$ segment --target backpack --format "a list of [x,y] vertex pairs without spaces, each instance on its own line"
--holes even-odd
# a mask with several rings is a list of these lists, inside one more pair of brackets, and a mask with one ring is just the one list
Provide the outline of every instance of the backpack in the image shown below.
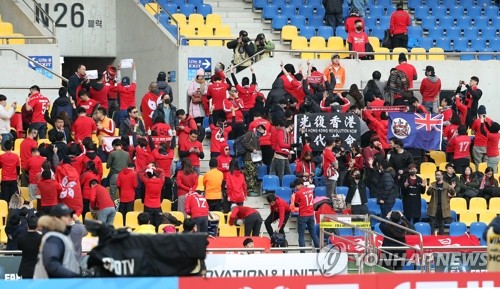
[[245,147],[243,146],[242,141],[243,136],[239,136],[241,137],[236,138],[233,144],[233,146],[234,152],[236,157],[244,155],[247,151]]
[[277,232],[274,232],[271,238],[271,247],[288,247],[288,243],[286,239],[285,235]]

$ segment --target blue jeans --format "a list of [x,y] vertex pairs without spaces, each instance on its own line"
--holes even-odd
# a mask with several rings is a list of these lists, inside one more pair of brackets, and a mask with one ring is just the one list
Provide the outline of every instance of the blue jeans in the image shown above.
[[109,207],[98,211],[97,216],[98,220],[102,222],[104,224],[113,225],[115,216],[116,215],[116,211],[114,207]]
[[[2,137],[1,144],[3,150],[6,141],[11,140],[12,140],[12,135],[9,133],[5,133],[7,134],[1,134]],[[12,148],[13,150],[13,147]]]
[[379,204],[380,206],[381,212],[381,216],[382,218],[386,218],[388,214],[391,210],[394,205],[394,203],[385,203],[383,204]]
[[[306,226],[309,233],[310,235],[314,245],[314,247],[319,248],[319,240],[315,233],[315,221],[314,216],[305,216],[303,217],[299,216],[298,219],[298,224],[299,246],[301,247],[305,247],[305,242],[304,237]],[[304,253],[306,251],[301,250],[301,253]]]
[[120,110],[119,113],[117,127],[119,127],[122,122],[128,117],[128,113],[127,110]]
[[36,123],[31,123],[30,127],[33,128],[37,129],[38,133],[38,137],[39,139],[43,139],[47,138],[47,133],[46,135],[47,129],[47,123],[38,122]]

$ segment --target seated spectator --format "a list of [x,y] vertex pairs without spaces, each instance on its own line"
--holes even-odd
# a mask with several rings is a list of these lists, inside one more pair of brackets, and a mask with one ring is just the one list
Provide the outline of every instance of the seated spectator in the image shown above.
[[140,213],[137,218],[139,226],[132,232],[139,234],[156,234],[156,232],[155,228],[151,223],[151,219],[149,214],[145,213]]
[[23,222],[21,216],[16,214],[12,214],[9,218],[7,223],[5,227],[5,232],[7,236],[7,244],[6,249],[9,250],[17,250],[18,248],[17,240],[19,236],[27,232],[28,228],[26,221]]
[[188,218],[184,220],[183,227],[183,233],[196,233],[198,232],[196,223],[195,222],[195,221],[190,218]]
[[465,199],[469,204],[470,199],[479,195],[479,188],[482,178],[482,172],[473,172],[471,166],[465,168],[464,173],[460,177],[459,181],[459,185],[455,187],[457,197],[461,197]]
[[500,197],[500,190],[498,182],[495,178],[493,168],[489,167],[486,168],[486,169],[483,177],[480,184],[479,189],[480,196],[486,198],[484,199],[488,200],[493,197]]

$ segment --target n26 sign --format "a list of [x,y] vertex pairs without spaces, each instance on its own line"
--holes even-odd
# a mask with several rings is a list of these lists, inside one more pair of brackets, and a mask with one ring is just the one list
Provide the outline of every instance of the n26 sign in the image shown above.
[[60,3],[56,3],[51,6],[49,3],[41,4],[40,5],[45,12],[45,14],[41,11],[37,4],[35,8],[36,14],[36,21],[40,23],[40,22],[45,26],[49,26],[49,18],[46,16],[49,15],[54,21],[56,27],[66,27],[70,25],[74,27],[79,28],[83,26],[85,21],[85,17],[83,12],[85,9],[83,3],[79,3],[67,4],[62,2]]

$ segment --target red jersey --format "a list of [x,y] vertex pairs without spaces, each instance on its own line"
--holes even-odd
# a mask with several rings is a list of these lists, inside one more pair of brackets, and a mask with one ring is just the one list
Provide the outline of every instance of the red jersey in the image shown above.
[[174,157],[174,151],[170,148],[167,152],[167,154],[163,154],[159,153],[158,149],[154,149],[152,153],[154,159],[158,167],[164,170],[165,176],[170,178],[171,176],[171,167]]
[[0,165],[2,169],[2,181],[14,181],[18,180],[18,173],[17,168],[20,167],[20,161],[18,155],[10,151],[8,151],[1,155],[0,156]]
[[[348,34],[347,43],[350,43],[352,46],[352,50],[358,52],[366,52],[365,45],[370,42],[369,41],[368,35],[364,32],[360,32],[354,31],[355,32],[351,32]],[[359,57],[363,57],[366,55],[362,53],[357,53]]]
[[34,93],[29,97],[28,104],[32,109],[33,113],[32,118],[32,123],[46,123],[45,118],[44,116],[46,111],[49,109],[50,105],[50,101],[49,99],[38,92],[37,92],[35,93]]
[[226,98],[227,92],[229,85],[226,83],[220,82],[216,82],[209,85],[207,91],[207,96],[209,99],[212,98],[212,104],[214,108],[214,110],[223,110],[223,103]]
[[207,217],[209,213],[209,211],[207,201],[204,196],[201,195],[195,192],[187,195],[185,203],[185,210],[186,214],[191,216],[192,218],[203,217]]
[[79,116],[75,121],[73,124],[72,129],[75,135],[74,140],[75,138],[75,142],[83,141],[86,137],[92,137],[92,134],[97,131],[97,127],[95,122],[91,117],[85,116]]
[[[453,137],[455,133],[458,129],[458,125],[452,124],[450,124],[444,128],[443,135],[445,137],[446,137],[448,142],[450,142]],[[448,145],[446,148],[446,152],[449,153],[453,153],[454,149],[454,148]]]
[[244,110],[248,110],[254,107],[255,106],[256,98],[254,94],[255,92],[255,86],[256,85],[252,84],[248,87],[244,87],[238,84],[237,86],[236,84],[236,88],[238,92],[238,97],[243,100],[243,108]]
[[226,146],[228,138],[229,133],[233,130],[231,126],[227,126],[223,128],[210,124],[211,133],[210,150],[212,152],[221,152],[221,149]]
[[434,102],[436,96],[439,96],[441,89],[441,81],[439,78],[435,77],[427,77],[422,80],[420,88],[420,92],[422,95],[422,102]]
[[261,146],[264,145],[271,145],[271,123],[267,120],[263,118],[259,118],[254,120],[249,124],[249,126],[248,130],[251,131],[255,130],[258,126],[263,125],[265,128],[266,132],[259,138],[259,142]]
[[[188,151],[192,148],[198,148],[199,152],[203,152],[203,145],[198,141],[192,142],[188,140],[188,141],[182,143],[179,147],[179,151]],[[189,153],[188,157],[191,161],[192,166],[195,167],[199,167],[200,165],[200,158],[198,153],[196,152],[191,152],[193,153]]]
[[409,83],[409,88],[413,88],[413,85],[414,77],[417,76],[417,72],[414,66],[406,62],[404,62],[395,67],[396,69],[401,71],[404,72],[408,79]]
[[91,200],[91,190],[90,183],[92,180],[97,179],[100,184],[101,180],[101,177],[100,177],[93,172],[91,171],[87,171],[80,176],[80,182],[82,189],[82,195],[83,199]]
[[138,177],[134,169],[126,168],[119,173],[117,179],[116,185],[119,189],[120,198],[120,202],[126,203],[135,201],[135,190],[138,186]]
[[29,169],[29,183],[32,184],[36,184],[37,182],[36,178],[37,174],[41,173],[42,169],[42,165],[46,160],[46,158],[38,155],[39,156],[32,156],[28,162],[27,169],[28,171]]
[[469,136],[465,135],[458,135],[449,142],[449,145],[453,147],[454,149],[454,159],[469,158],[470,158],[470,149],[471,141]]
[[233,116],[231,108],[235,108],[235,119],[236,123],[240,123],[244,122],[244,118],[242,110],[244,107],[243,100],[239,99],[230,98],[226,98],[223,102],[223,109],[226,114],[226,119],[228,123],[232,123],[233,119]]
[[91,194],[90,203],[91,208],[97,208],[98,210],[102,210],[106,208],[114,208],[115,206],[110,194],[106,188],[99,184],[97,184],[97,185],[91,188]]
[[299,216],[303,217],[306,216],[313,216],[314,214],[313,202],[314,196],[314,192],[310,189],[306,187],[303,187],[295,193],[295,203],[300,205],[299,206]]
[[177,129],[178,143],[179,148],[183,143],[188,141],[188,137],[191,130],[197,130],[197,126],[196,122],[193,117],[188,115],[184,120],[180,121],[179,126],[183,126],[184,127],[181,131],[181,129]]
[[444,115],[443,116],[443,121],[449,121],[451,118],[453,114],[453,112],[451,108],[445,108],[440,114]]
[[81,107],[85,108],[87,116],[92,116],[92,115],[97,104],[98,103],[94,100],[89,98],[89,99],[85,101],[81,101],[79,105]]
[[286,132],[284,128],[280,128],[275,131],[275,134],[273,132],[273,137],[275,136],[275,142],[273,142],[274,146],[275,153],[279,154],[283,156],[287,156],[290,154],[291,146],[292,138],[291,140],[291,135],[287,132]]
[[54,206],[58,204],[58,197],[62,190],[62,187],[60,183],[55,180],[49,179],[47,180],[41,180],[37,182],[37,194],[41,196],[41,206],[44,207]]
[[390,27],[389,27],[391,36],[392,35],[399,34],[406,34],[408,33],[408,29],[407,27],[411,25],[411,19],[409,14],[405,11],[401,9],[402,10],[396,10],[396,11],[392,13],[390,20]]
[[187,194],[189,192],[194,192],[198,186],[198,176],[194,171],[193,173],[189,175],[185,175],[182,169],[181,171],[178,171],[176,179],[178,188],[178,196],[182,196]]
[[139,146],[136,146],[135,153],[135,167],[137,172],[141,171],[142,169],[147,167],[150,163],[154,162],[154,158],[152,154],[146,149],[148,148],[143,148]]
[[139,174],[141,179],[144,184],[145,190],[144,206],[148,208],[161,208],[161,195],[163,187],[165,180],[165,176],[163,170],[157,167],[156,172],[160,174],[159,177],[149,178],[145,175],[144,170]]
[[[482,134],[480,129],[481,123],[481,119],[477,118],[473,122],[471,126],[471,130],[474,131],[475,135],[474,140],[474,146],[481,147],[486,147],[487,145],[487,137],[483,134]],[[485,122],[487,122],[490,126],[492,122],[490,118],[486,117]],[[485,130],[487,131],[486,127]]]
[[229,164],[232,159],[233,158],[229,155],[225,155],[225,148],[229,148],[229,146],[225,145],[225,146],[221,148],[221,153],[217,158],[218,165],[217,169],[222,172],[224,173],[224,179],[226,175],[226,174],[229,170]]
[[120,110],[126,110],[131,106],[136,106],[136,95],[135,97],[136,91],[136,83],[133,83],[129,85],[125,86],[123,86],[120,82],[117,89],[119,94],[120,100]]
[[302,175],[306,173],[311,176],[314,175],[315,171],[315,165],[313,161],[306,162],[299,159],[297,159],[296,164],[296,168],[294,173],[297,174]]
[[99,106],[108,109],[108,102],[109,86],[107,86],[103,85],[102,89],[98,90],[93,87],[90,88],[89,95]]
[[274,205],[270,206],[270,209],[271,213],[278,213],[279,217],[279,221],[278,230],[282,228],[284,224],[285,214],[290,212],[290,205],[282,199],[280,197],[276,197],[276,201]]
[[324,176],[328,176],[327,172],[333,167],[334,167],[334,163],[336,162],[336,158],[335,155],[331,149],[325,148],[323,151],[323,160],[322,171]]
[[456,106],[456,107],[459,113],[458,112],[461,122],[461,124],[465,124],[468,111],[468,107],[464,104],[461,101],[460,97],[458,95],[455,102]]
[[245,177],[241,171],[236,170],[232,173],[228,172],[225,176],[226,180],[227,193],[229,201],[233,203],[237,203],[244,202],[247,195],[247,188],[246,184]]
[[[149,129],[152,125],[152,116],[157,107],[157,106],[161,101],[161,97],[163,94],[161,91],[159,95],[157,95],[152,92],[147,92],[143,97],[141,101],[141,105],[140,110],[142,114],[142,117],[144,121],[145,129]],[[135,106],[135,99],[133,103],[131,106]],[[126,109],[129,107],[125,108]]]
[[27,170],[28,162],[30,158],[31,160],[32,155],[31,150],[38,147],[38,142],[31,138],[25,138],[21,143],[20,148],[21,168],[25,170]]
[[235,225],[235,221],[238,220],[243,220],[249,216],[258,212],[257,210],[249,207],[243,206],[236,206],[232,211],[229,220],[229,225]]
[[155,123],[151,128],[151,130],[156,132],[157,134],[157,136],[164,136],[166,137],[171,135],[171,128],[169,124],[165,123]]

